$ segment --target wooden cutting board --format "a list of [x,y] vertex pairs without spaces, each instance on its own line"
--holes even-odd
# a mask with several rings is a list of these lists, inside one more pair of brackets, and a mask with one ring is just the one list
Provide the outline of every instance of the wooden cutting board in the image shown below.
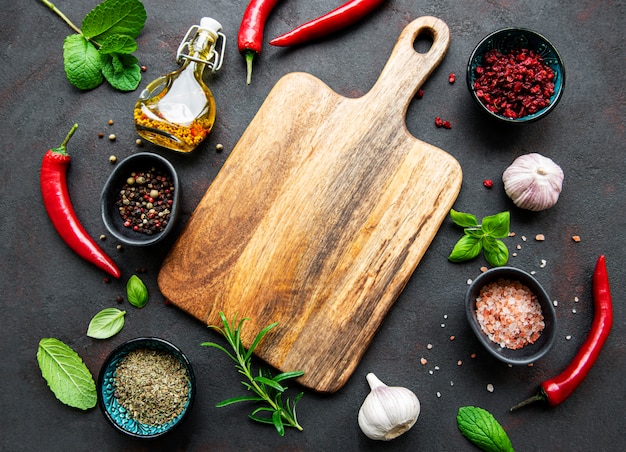
[[[221,325],[218,312],[223,311],[227,317],[249,317],[242,330],[243,343],[248,348],[257,332],[271,323],[278,322],[256,349],[256,355],[280,371],[302,370],[306,373],[297,380],[304,386],[320,392],[335,392],[345,383],[354,370],[383,319],[409,279],[457,197],[463,177],[458,162],[447,153],[412,136],[405,126],[406,110],[416,91],[444,57],[449,45],[449,30],[445,23],[433,17],[422,17],[409,24],[402,32],[383,71],[371,91],[359,99],[341,97],[318,79],[306,73],[289,73],[275,85],[197,207],[162,266],[157,280],[161,291],[170,302],[208,325]],[[432,45],[426,54],[416,52],[413,45],[418,35],[432,35]]]

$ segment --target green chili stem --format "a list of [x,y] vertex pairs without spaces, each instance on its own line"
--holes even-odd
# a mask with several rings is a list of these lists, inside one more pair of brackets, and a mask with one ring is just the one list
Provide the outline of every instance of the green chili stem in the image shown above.
[[48,0],[42,0],[43,4],[47,6],[55,13],[59,16],[76,32],[80,34],[82,34],[81,30],[70,21],[55,5]]

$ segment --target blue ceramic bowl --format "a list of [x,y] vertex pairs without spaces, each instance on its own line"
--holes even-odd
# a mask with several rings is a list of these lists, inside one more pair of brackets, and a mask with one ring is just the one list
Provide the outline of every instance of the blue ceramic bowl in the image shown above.
[[[468,61],[466,79],[469,91],[479,109],[491,117],[503,122],[516,124],[529,123],[546,116],[555,108],[562,96],[565,83],[565,68],[561,57],[555,47],[542,35],[534,31],[522,28],[506,28],[494,32],[485,37],[475,48]],[[493,112],[487,108],[477,95],[474,88],[474,83],[478,77],[476,73],[476,66],[482,66],[484,55],[493,48],[505,54],[513,48],[521,48],[534,50],[555,73],[554,84],[554,92],[547,107],[534,113],[515,119],[509,118]]]
[[[131,155],[116,165],[105,184],[101,194],[100,202],[102,219],[108,231],[118,240],[124,244],[132,246],[144,246],[153,245],[164,239],[174,228],[180,216],[181,188],[176,170],[170,162],[160,155],[148,152],[144,152]],[[169,220],[167,225],[162,231],[153,233],[149,235],[143,232],[139,232],[124,226],[124,220],[120,214],[119,209],[116,203],[119,199],[121,191],[132,172],[140,172],[150,170],[153,168],[168,176],[174,189],[173,202],[170,208]]]
[[[148,337],[146,338],[137,338],[126,342],[116,348],[106,359],[100,371],[97,388],[100,407],[105,417],[114,428],[120,432],[132,437],[148,439],[159,437],[171,431],[181,423],[190,411],[195,397],[195,376],[190,362],[181,350],[171,343],[160,338]],[[187,400],[182,411],[170,422],[155,425],[142,423],[133,418],[120,403],[116,397],[116,385],[115,381],[117,368],[119,364],[130,352],[139,349],[146,349],[159,351],[167,353],[178,359],[187,373],[188,387]]]
[[[550,349],[555,341],[556,329],[556,313],[548,295],[536,279],[529,274],[519,269],[511,267],[497,267],[480,274],[472,283],[467,292],[465,300],[466,315],[471,327],[479,341],[491,355],[508,364],[515,365],[524,365],[532,363],[544,356]],[[502,278],[512,281],[518,281],[527,287],[536,296],[542,311],[545,326],[539,338],[533,343],[518,349],[510,349],[492,341],[482,329],[478,320],[476,310],[476,301],[483,286]]]

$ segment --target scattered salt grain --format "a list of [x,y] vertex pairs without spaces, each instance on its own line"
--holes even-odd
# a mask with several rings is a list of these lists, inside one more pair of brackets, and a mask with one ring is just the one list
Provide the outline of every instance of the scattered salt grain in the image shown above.
[[427,349],[429,349],[429,350],[433,348],[433,345],[429,343],[428,345],[427,343]]
[[577,311],[574,307],[574,309],[572,309],[572,313],[575,314],[577,313]]
[[439,392],[436,393],[436,394],[439,399],[441,397],[441,393]]
[[567,335],[566,334],[565,339],[569,341],[569,339],[570,341],[572,337],[571,335]]
[[544,259],[542,259],[540,265],[541,268],[545,268],[545,267],[547,263],[548,262]]
[[462,364],[462,360],[458,360],[457,363],[458,366],[461,366]]
[[429,374],[432,375],[434,374],[434,371],[433,370],[429,370]]
[[488,386],[486,387],[487,391],[491,393],[494,392],[494,387],[491,383],[486,385]]
[[472,283],[472,279],[467,279],[466,283],[467,285],[471,285]]
[[427,360],[425,358],[421,358],[420,362],[422,365],[426,365],[427,364]]
[[435,366],[434,369],[435,370],[437,371],[440,370],[439,366]]
[[526,236],[521,236],[522,240],[525,241],[527,240]]
[[558,306],[558,302],[559,301],[555,300],[554,299],[553,304],[556,308]]
[[543,234],[538,234],[535,236],[535,240],[538,241],[545,241],[545,235]]

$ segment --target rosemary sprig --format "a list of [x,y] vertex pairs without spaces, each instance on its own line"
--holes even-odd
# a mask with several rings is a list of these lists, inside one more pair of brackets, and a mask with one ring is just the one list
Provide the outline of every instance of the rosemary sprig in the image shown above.
[[216,406],[221,407],[240,402],[249,401],[262,404],[249,415],[250,419],[260,423],[273,424],[280,436],[284,436],[285,426],[303,430],[297,421],[296,412],[296,405],[303,395],[302,391],[292,401],[288,398],[283,402],[283,394],[287,388],[280,383],[286,380],[299,377],[305,373],[301,371],[284,372],[272,377],[269,370],[261,368],[258,375],[254,376],[251,368],[253,351],[267,333],[279,323],[272,323],[261,330],[257,335],[247,351],[243,345],[241,339],[241,331],[243,324],[248,318],[237,319],[237,314],[233,318],[232,323],[229,323],[224,313],[219,313],[224,328],[217,326],[208,326],[223,335],[233,352],[214,342],[204,342],[200,345],[215,348],[224,352],[235,362],[238,372],[245,376],[248,380],[240,382],[254,394],[230,398],[219,402]]

